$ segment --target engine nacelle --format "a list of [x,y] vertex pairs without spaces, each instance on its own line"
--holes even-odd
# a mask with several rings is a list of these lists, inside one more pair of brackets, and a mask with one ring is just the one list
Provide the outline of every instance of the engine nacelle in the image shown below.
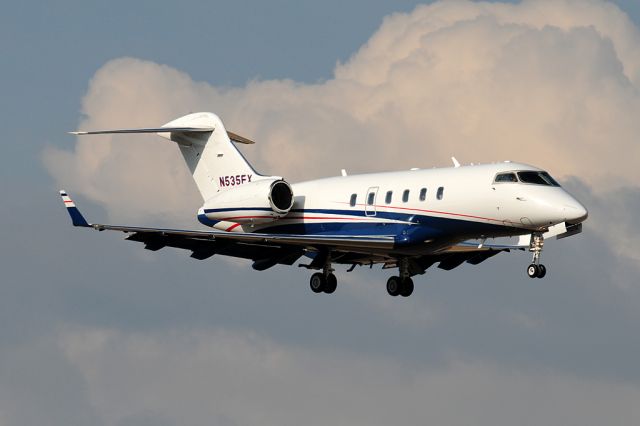
[[288,214],[294,202],[292,188],[283,178],[267,178],[229,188],[215,195],[206,201],[200,212],[199,217],[201,222],[211,226],[205,221],[224,222],[232,222],[244,224],[258,224],[272,222]]

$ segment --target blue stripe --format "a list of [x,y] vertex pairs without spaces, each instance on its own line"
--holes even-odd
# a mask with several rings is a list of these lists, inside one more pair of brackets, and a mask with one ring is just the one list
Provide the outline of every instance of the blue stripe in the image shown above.
[[[472,238],[484,235],[515,235],[519,233],[518,228],[497,224],[458,219],[431,216],[423,214],[377,211],[375,216],[368,216],[364,210],[301,209],[293,209],[290,213],[311,213],[333,215],[341,215],[361,218],[393,220],[410,223],[371,222],[328,222],[294,223],[284,224],[277,222],[263,228],[259,228],[259,232],[277,234],[324,235],[361,236],[382,236],[395,235],[396,244],[410,244],[421,243],[427,240],[455,236]],[[272,211],[268,208],[260,208],[244,207],[240,208],[206,209],[205,213],[215,212],[256,210],[263,211]],[[208,218],[202,214],[197,216],[201,223],[211,226],[219,222]]]
[[198,214],[197,218],[200,223],[206,226],[208,226],[212,227],[216,224],[220,222],[221,221],[209,219],[206,215],[202,214]]
[[414,217],[414,224],[404,224],[379,222],[375,223],[359,222],[315,223],[277,224],[258,230],[263,233],[284,234],[319,235],[327,234],[334,235],[356,236],[361,235],[373,236],[396,235],[396,244],[410,244],[421,243],[427,240],[453,236],[470,237],[484,235],[510,235],[517,234],[514,228],[501,225],[496,225],[455,219],[439,218],[424,216]]

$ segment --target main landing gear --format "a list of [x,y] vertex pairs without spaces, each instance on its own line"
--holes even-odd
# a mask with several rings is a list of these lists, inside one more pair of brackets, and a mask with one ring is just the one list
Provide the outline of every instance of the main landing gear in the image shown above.
[[311,290],[315,293],[319,293],[323,292],[329,294],[333,293],[337,287],[337,280],[336,276],[332,273],[325,274],[320,272],[312,274],[310,281],[310,286]]
[[529,251],[533,253],[532,263],[528,266],[527,271],[527,275],[531,278],[543,278],[546,274],[547,271],[545,266],[542,264],[540,264],[540,259],[544,244],[544,239],[542,234],[532,234],[531,238]]
[[318,272],[313,274],[310,279],[310,286],[311,290],[315,293],[319,293],[323,292],[329,294],[333,293],[337,287],[337,279],[333,272],[334,270],[331,266],[331,257],[329,253],[323,267],[323,272]]
[[[314,265],[302,265],[308,268],[319,269],[322,264],[322,272],[317,272],[312,275],[309,282],[311,290],[315,293],[324,293],[331,294],[337,289],[337,277],[333,274],[334,270],[331,265],[331,258],[330,254],[326,254]],[[399,272],[399,276],[393,276],[389,278],[386,285],[387,291],[391,296],[397,296],[408,297],[414,292],[414,284],[410,274],[409,261],[407,258],[402,258],[397,261]]]
[[409,297],[413,293],[414,287],[413,281],[410,276],[409,269],[409,262],[407,258],[403,258],[398,261],[398,265],[400,276],[393,276],[389,278],[386,285],[388,294],[395,297],[396,296]]
[[413,293],[414,287],[413,280],[409,277],[404,278],[404,279],[397,276],[391,276],[387,281],[386,287],[388,294],[395,297],[396,296],[408,297]]

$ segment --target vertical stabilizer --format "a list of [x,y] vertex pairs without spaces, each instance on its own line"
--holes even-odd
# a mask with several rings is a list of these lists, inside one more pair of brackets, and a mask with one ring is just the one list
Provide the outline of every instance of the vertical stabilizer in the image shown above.
[[163,127],[175,129],[184,128],[209,128],[214,130],[205,132],[200,131],[196,132],[183,131],[159,132],[158,134],[177,143],[182,154],[192,174],[200,193],[205,201],[223,189],[258,180],[263,177],[255,171],[230,140],[229,134],[233,135],[235,140],[242,143],[252,143],[249,140],[227,132],[221,120],[214,113],[202,112],[187,115],[167,123]]

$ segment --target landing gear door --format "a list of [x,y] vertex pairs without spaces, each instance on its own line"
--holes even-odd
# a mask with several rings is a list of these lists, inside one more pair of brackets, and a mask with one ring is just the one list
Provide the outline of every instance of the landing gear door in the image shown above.
[[367,191],[365,198],[365,216],[376,216],[376,203],[377,195],[379,187],[370,187]]

